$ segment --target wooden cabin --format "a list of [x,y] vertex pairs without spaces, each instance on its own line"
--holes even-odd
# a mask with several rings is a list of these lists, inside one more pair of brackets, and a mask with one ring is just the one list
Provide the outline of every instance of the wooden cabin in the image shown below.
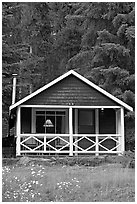
[[74,155],[93,154],[97,155],[111,153],[117,154],[121,153],[125,150],[124,125],[124,110],[133,111],[132,107],[123,102],[79,74],[73,70],[71,70],[36,91],[10,106],[10,112],[11,118],[14,118],[16,131],[15,135],[16,139],[16,156],[25,155],[57,155],[55,154],[72,156]]

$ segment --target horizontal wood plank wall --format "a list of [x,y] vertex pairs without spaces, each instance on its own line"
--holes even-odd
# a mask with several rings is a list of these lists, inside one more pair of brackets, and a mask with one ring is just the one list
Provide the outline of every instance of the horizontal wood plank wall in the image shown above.
[[69,76],[51,87],[35,96],[29,100],[24,103],[23,105],[66,105],[95,106],[117,106],[118,104],[104,95],[95,89],[91,87],[76,77],[72,75]]

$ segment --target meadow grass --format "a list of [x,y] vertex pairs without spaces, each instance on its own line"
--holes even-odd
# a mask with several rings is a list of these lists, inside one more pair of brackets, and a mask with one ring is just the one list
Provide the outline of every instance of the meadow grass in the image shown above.
[[104,164],[100,166],[95,167],[79,165],[70,166],[66,165],[48,165],[33,163],[33,162],[28,165],[3,165],[3,186],[2,190],[3,194],[2,199],[3,202],[28,202],[26,201],[35,202],[96,202],[94,201],[103,202],[107,201],[112,202],[135,202],[135,169],[124,168],[119,164]]

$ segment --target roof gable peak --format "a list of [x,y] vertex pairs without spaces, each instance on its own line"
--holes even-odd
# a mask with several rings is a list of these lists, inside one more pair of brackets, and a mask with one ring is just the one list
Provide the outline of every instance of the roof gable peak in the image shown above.
[[84,82],[90,86],[94,88],[98,91],[110,98],[125,108],[131,111],[133,111],[133,108],[128,105],[115,97],[111,94],[104,90],[87,79],[75,71],[73,70],[69,70],[69,71],[62,75],[45,85],[29,95],[20,100],[14,104],[10,106],[10,110],[11,110],[16,107],[20,105],[26,101],[40,93],[45,90],[54,85],[60,81],[64,79],[72,74],[73,75]]

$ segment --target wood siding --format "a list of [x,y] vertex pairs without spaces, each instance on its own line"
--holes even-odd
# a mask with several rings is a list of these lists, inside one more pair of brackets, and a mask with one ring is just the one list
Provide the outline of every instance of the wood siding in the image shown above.
[[66,78],[42,92],[25,102],[24,105],[69,105],[88,106],[117,106],[118,104],[106,96],[95,89],[91,87],[76,77],[72,75],[71,75]]

